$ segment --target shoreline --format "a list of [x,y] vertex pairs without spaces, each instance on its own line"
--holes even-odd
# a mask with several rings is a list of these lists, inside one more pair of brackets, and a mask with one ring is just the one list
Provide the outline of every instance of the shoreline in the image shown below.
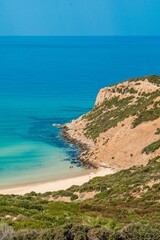
[[5,195],[10,194],[19,195],[23,195],[27,193],[33,192],[40,193],[51,192],[61,190],[65,190],[69,188],[73,185],[79,185],[79,186],[87,182],[91,179],[95,177],[99,177],[115,173],[115,172],[113,169],[109,168],[99,168],[94,170],[89,174],[85,175],[76,177],[54,181],[52,181],[44,183],[39,183],[27,185],[20,187],[11,188],[5,189],[0,190],[0,194]]
[[[88,152],[90,149],[90,144],[88,142],[88,138],[86,143],[81,138],[77,137],[74,136],[74,132],[71,126],[75,120],[72,120],[72,122],[62,125],[61,125],[58,127],[62,130],[61,137],[65,139],[68,143],[72,143],[73,145],[77,146],[79,150],[79,154],[78,154],[76,159],[80,161],[82,165],[90,167],[97,169],[101,168],[102,167],[106,168],[109,166],[105,166],[98,164],[92,160],[91,156],[88,156]],[[77,119],[79,119],[83,116],[82,114],[82,116]],[[55,126],[54,124],[53,126]]]

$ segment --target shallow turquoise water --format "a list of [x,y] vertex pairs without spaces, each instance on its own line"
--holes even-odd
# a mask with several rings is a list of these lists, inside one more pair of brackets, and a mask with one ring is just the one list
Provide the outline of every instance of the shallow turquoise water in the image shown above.
[[4,187],[63,178],[85,174],[89,171],[75,163],[72,170],[69,168],[75,155],[77,150],[74,146],[66,144],[64,140],[59,137],[60,133],[58,129],[52,127],[52,123],[66,123],[86,112],[90,110],[94,103],[96,95],[100,88],[132,77],[153,74],[160,74],[160,38],[96,37],[63,37],[0,37],[0,188]]

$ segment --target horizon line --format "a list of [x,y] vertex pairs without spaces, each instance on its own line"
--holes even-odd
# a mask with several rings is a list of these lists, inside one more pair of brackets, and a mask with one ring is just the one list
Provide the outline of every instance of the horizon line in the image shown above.
[[160,37],[160,35],[0,35],[0,37]]

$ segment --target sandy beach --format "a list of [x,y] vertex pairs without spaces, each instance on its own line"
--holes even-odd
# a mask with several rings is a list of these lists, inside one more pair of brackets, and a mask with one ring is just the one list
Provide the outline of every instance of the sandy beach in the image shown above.
[[115,172],[113,169],[109,168],[100,168],[96,170],[93,170],[90,174],[77,177],[71,178],[55,181],[48,182],[44,183],[35,184],[22,186],[21,187],[11,188],[0,190],[0,194],[14,194],[23,195],[27,193],[29,193],[33,191],[37,193],[44,193],[50,191],[52,191],[65,190],[73,185],[81,185],[93,178],[99,176],[103,176],[114,173]]

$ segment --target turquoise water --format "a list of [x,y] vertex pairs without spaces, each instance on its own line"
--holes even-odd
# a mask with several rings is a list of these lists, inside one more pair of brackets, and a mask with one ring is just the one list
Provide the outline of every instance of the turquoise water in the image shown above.
[[160,38],[116,37],[0,37],[0,188],[30,183],[41,182],[85,174],[90,170],[81,167],[79,163],[74,163],[74,168],[70,170],[70,164],[73,164],[73,160],[77,153],[77,149],[73,146],[68,144],[59,136],[60,131],[52,126],[52,123],[66,123],[86,112],[92,108],[97,94],[100,88],[133,77],[151,74],[160,74]]

